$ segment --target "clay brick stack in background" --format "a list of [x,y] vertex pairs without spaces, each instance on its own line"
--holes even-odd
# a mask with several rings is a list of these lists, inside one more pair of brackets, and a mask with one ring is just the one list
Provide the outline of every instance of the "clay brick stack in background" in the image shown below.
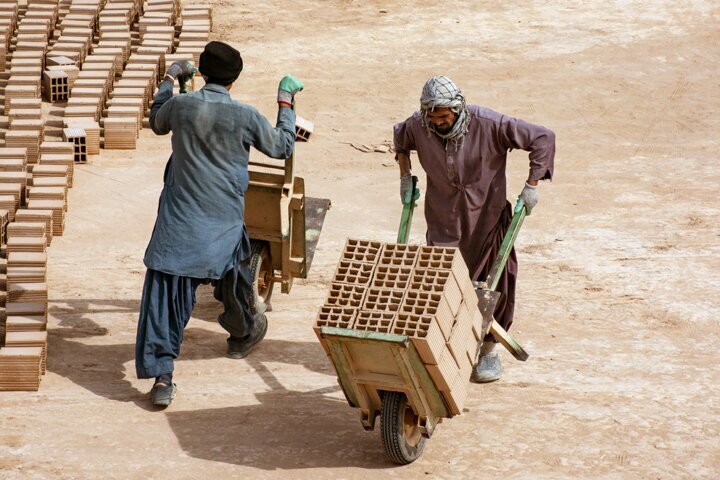
[[191,6],[182,8],[179,0],[30,0],[21,3],[0,0],[0,98],[3,116],[0,121],[0,202],[0,233],[5,274],[0,274],[0,390],[26,389],[37,390],[47,357],[47,260],[53,238],[63,234],[68,203],[68,189],[73,186],[75,163],[82,163],[105,148],[136,148],[140,131],[146,123],[152,98],[169,62],[181,59],[197,60],[212,29],[211,7]]
[[325,303],[320,309],[315,326],[316,334],[324,326],[402,335],[409,337],[437,387],[442,393],[453,414],[460,414],[466,397],[469,379],[482,332],[482,318],[477,305],[477,297],[466,265],[458,249],[448,248],[395,244],[349,239],[346,244]]

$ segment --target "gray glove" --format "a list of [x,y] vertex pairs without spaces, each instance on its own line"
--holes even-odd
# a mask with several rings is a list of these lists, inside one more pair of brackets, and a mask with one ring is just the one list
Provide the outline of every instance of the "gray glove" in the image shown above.
[[523,202],[526,207],[527,215],[530,215],[533,208],[537,205],[538,201],[538,197],[537,186],[530,185],[526,182],[524,187],[519,197],[523,200]]
[[408,194],[412,188],[412,175],[409,171],[401,176],[400,183],[400,191],[401,201],[404,205]]
[[166,70],[165,75],[167,77],[172,77],[173,80],[179,77],[183,77],[190,76],[195,73],[195,68],[192,62],[186,61],[176,61]]

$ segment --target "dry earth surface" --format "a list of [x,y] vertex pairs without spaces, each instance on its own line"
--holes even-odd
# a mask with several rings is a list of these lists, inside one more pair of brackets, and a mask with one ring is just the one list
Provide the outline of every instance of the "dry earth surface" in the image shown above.
[[[0,477],[5,479],[66,478],[404,478],[717,478],[720,471],[720,380],[718,340],[720,329],[720,228],[718,224],[720,73],[718,54],[720,7],[715,1],[635,1],[555,2],[536,0],[513,6],[491,1],[222,1],[213,1],[217,37],[239,47],[247,65],[232,94],[274,119],[276,82],[289,71],[303,79],[307,87],[298,97],[300,114],[316,122],[316,136],[296,150],[309,195],[333,199],[309,280],[296,283],[290,295],[276,295],[267,338],[246,361],[224,358],[225,336],[215,319],[221,308],[203,288],[175,371],[180,393],[168,411],[152,411],[146,401],[151,382],[135,379],[133,361],[135,327],[144,272],[142,256],[152,228],[170,141],[145,129],[137,152],[105,152],[77,170],[65,236],[55,240],[49,251],[51,286],[49,368],[39,392],[0,394]],[[556,179],[541,187],[541,203],[525,225],[519,239],[520,274],[515,334],[533,356],[523,364],[502,353],[506,376],[494,385],[472,386],[465,413],[440,425],[419,462],[407,467],[392,466],[384,458],[378,432],[363,432],[357,411],[348,407],[311,328],[347,236],[393,240],[399,219],[398,175],[389,155],[359,152],[346,143],[379,143],[391,139],[391,126],[416,110],[422,84],[430,75],[443,73],[456,80],[472,102],[554,128],[558,138]],[[512,152],[509,164],[510,192],[520,191],[527,166],[526,153]],[[424,222],[418,215],[412,240],[423,242]]]

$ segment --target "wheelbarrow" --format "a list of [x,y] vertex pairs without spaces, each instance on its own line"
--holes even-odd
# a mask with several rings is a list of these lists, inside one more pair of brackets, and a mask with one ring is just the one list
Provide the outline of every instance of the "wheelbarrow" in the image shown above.
[[245,221],[251,241],[251,269],[253,281],[253,300],[250,307],[254,314],[271,310],[271,299],[275,285],[279,283],[283,294],[290,292],[295,278],[307,279],[326,213],[331,207],[331,200],[306,197],[304,179],[294,174],[295,152],[289,158],[280,161],[267,158],[248,162],[249,184],[245,196],[246,202]]
[[[427,441],[443,418],[453,417],[452,412],[430,376],[416,349],[407,336],[329,327],[321,327],[320,333],[327,346],[342,389],[350,406],[360,409],[363,428],[373,431],[377,416],[380,416],[382,445],[388,458],[396,464],[408,464],[420,457]],[[493,313],[500,295],[495,289],[526,213],[525,205],[518,199],[512,222],[488,279],[477,287],[478,307],[483,317],[482,338],[490,332],[519,359],[524,360],[529,356],[493,319]],[[396,243],[407,243],[416,201],[420,194],[417,184],[417,177],[413,177],[413,187],[405,201]]]

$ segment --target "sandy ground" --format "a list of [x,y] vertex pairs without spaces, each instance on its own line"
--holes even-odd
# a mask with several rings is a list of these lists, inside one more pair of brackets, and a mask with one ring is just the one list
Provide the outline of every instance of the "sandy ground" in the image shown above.
[[[4,479],[65,478],[362,478],[716,478],[720,473],[720,372],[718,368],[720,233],[718,224],[720,73],[717,61],[719,8],[715,1],[525,2],[521,8],[494,2],[339,1],[256,2],[215,0],[216,36],[239,47],[247,65],[232,94],[274,119],[276,82],[288,71],[300,76],[308,87],[299,95],[299,113],[317,124],[312,142],[298,146],[298,165],[310,195],[333,199],[309,280],[296,283],[290,295],[276,295],[267,338],[246,361],[224,358],[225,335],[214,320],[220,310],[207,289],[202,290],[175,373],[180,393],[168,411],[148,409],[149,382],[135,380],[133,362],[135,326],[144,271],[142,256],[152,228],[169,140],[143,130],[140,151],[106,152],[77,170],[65,236],[54,240],[50,253],[51,316],[48,370],[39,392],[0,394],[0,477]],[[346,236],[393,240],[399,218],[398,175],[389,155],[359,153],[345,142],[378,143],[391,139],[391,125],[413,113],[424,79],[439,72],[457,80],[470,101],[553,128],[558,136],[556,180],[541,187],[541,203],[527,221],[519,238],[520,274],[515,334],[533,356],[521,364],[504,352],[505,379],[492,385],[472,386],[465,413],[440,425],[419,462],[401,469],[385,461],[378,432],[363,432],[357,412],[347,406],[311,328]],[[516,195],[525,177],[527,161],[524,152],[511,153],[508,188]],[[424,221],[418,215],[412,238],[423,242]]]

